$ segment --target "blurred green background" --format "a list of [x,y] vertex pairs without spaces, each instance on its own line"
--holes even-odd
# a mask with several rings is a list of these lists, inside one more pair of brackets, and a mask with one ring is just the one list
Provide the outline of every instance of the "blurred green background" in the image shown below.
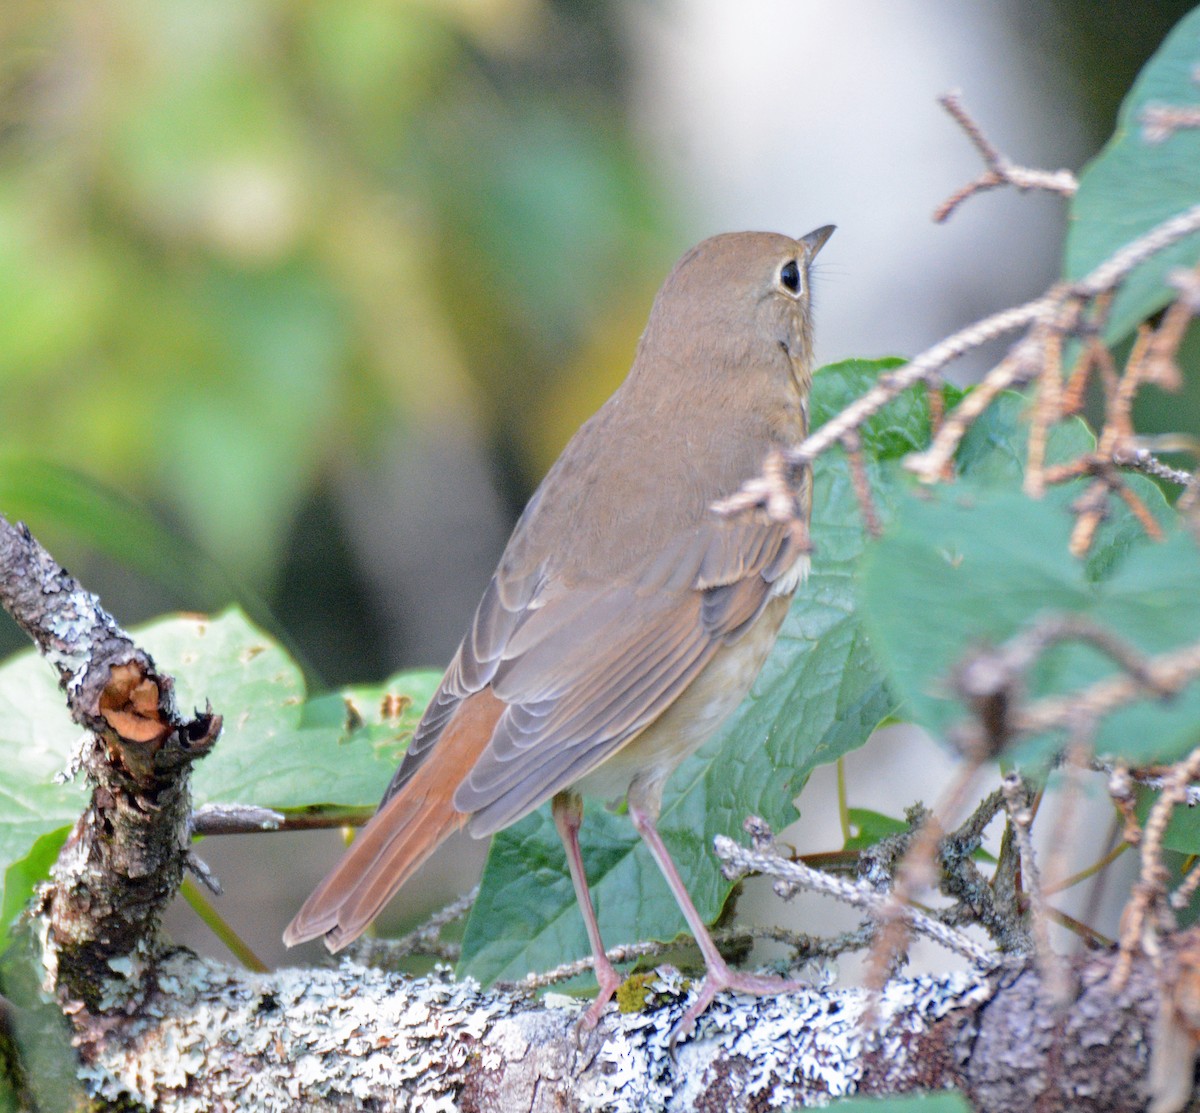
[[[452,647],[445,635],[406,634],[400,595],[421,595],[419,564],[456,549],[482,583],[513,515],[573,421],[620,379],[622,351],[604,383],[582,382],[583,411],[554,371],[589,361],[590,347],[631,349],[644,307],[674,249],[648,160],[628,133],[622,101],[625,70],[609,6],[586,3],[219,0],[48,4],[39,0],[0,9],[0,511],[20,517],[128,623],[175,606],[207,611],[236,596],[298,646],[320,684],[384,675],[403,657],[445,658]],[[417,588],[370,556],[432,527],[442,536],[403,562]]]
[[[657,282],[681,249],[704,181],[672,182],[661,138],[637,124],[638,72],[652,67],[633,5],[566,0],[104,0],[91,3],[8,0],[0,9],[0,512],[22,519],[129,624],[173,608],[211,610],[236,597],[299,652],[317,685],[381,677],[398,666],[446,659],[519,507],[570,432],[620,380]],[[1102,4],[1063,0],[1034,15],[1026,5],[996,5],[1032,53],[1049,54],[1093,149],[1105,137],[1123,89],[1187,3]],[[797,130],[835,106],[804,97],[797,106]],[[0,652],[21,645],[18,633],[2,624]],[[672,4],[649,5],[670,36]]]

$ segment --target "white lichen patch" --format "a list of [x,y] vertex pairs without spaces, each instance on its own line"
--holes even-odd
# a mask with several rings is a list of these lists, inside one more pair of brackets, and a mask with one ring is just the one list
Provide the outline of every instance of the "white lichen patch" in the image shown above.
[[[873,1042],[876,1029],[865,1027],[870,1000],[864,989],[813,988],[760,999],[723,994],[700,1019],[695,1031],[672,1051],[669,1037],[693,996],[682,997],[655,1011],[620,1018],[619,1027],[599,1053],[604,1067],[575,1092],[583,1108],[626,1113],[649,1110],[682,1111],[711,1106],[713,1095],[754,1095],[759,1104],[782,1109],[822,1103],[830,1098],[854,1093],[862,1077],[864,1046]],[[900,1068],[907,1048],[897,1033],[919,1034],[955,1008],[989,997],[987,982],[967,973],[940,979],[893,980],[875,1006],[875,1017],[894,1035],[880,1051]]]
[[79,588],[72,593],[67,603],[46,614],[45,626],[54,639],[43,651],[43,656],[59,673],[67,675],[66,689],[73,697],[90,669],[95,646],[93,635],[101,630],[115,630],[112,619],[100,608],[98,597]]
[[624,1016],[611,1009],[594,1033],[579,1030],[580,1002],[555,996],[539,1005],[527,998],[480,990],[472,980],[454,981],[444,969],[416,980],[347,962],[334,969],[283,970],[269,975],[246,975],[182,952],[156,965],[144,984],[158,987],[132,1016],[79,1018],[79,1042],[87,1064],[83,1076],[93,1094],[111,1100],[125,1095],[148,1107],[185,1111],[227,1107],[275,1111],[372,1104],[399,1110],[454,1110],[464,1087],[488,1108],[527,1107],[535,1094],[567,1093],[577,1108],[627,1113],[747,1106],[781,1108],[812,1105],[857,1090],[867,1060],[904,1075],[917,1038],[953,1009],[989,999],[988,979],[969,975],[892,981],[874,1002],[864,990],[815,987],[764,999],[723,994],[674,1048],[670,1039],[695,991],[676,972],[665,971],[651,984],[645,1010]]
[[512,1010],[512,1002],[480,991],[473,981],[452,982],[442,974],[414,980],[347,963],[335,969],[285,970],[261,976],[236,973],[183,952],[164,961],[156,973],[161,992],[153,996],[133,1023],[123,1026],[120,1041],[105,1037],[92,1044],[84,1078],[93,1093],[110,1100],[124,1094],[145,1105],[189,1112],[224,1103],[266,1111],[296,1109],[340,1098],[363,1102],[386,1094],[411,1096],[412,1108],[454,1110],[454,1097],[483,1033]]

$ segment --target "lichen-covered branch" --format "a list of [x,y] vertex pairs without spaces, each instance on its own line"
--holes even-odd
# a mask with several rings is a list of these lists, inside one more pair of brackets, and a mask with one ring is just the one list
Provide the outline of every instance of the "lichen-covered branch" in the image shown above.
[[981,1110],[1069,1110],[1142,1111],[1150,1093],[1148,1057],[1162,983],[1179,984],[1191,975],[1186,949],[1196,942],[1184,935],[1167,943],[1157,965],[1141,958],[1122,987],[1111,985],[1112,955],[1090,956],[1069,967],[1067,998],[1054,1002],[1031,961],[1014,959],[989,973],[891,980],[874,1006],[875,1027],[863,1027],[871,995],[860,989],[815,989],[768,999],[722,998],[706,1013],[693,1037],[672,1049],[668,1038],[689,997],[677,975],[649,984],[643,1008],[622,1016],[612,1009],[591,1033],[577,1029],[581,1003],[555,996],[542,1004],[438,977],[413,980],[357,966],[243,975],[179,952],[160,963],[157,982],[135,1017],[89,1019],[78,1034],[90,1086],[110,1101],[124,1096],[154,1109],[322,1110],[373,1107],[402,1110],[525,1111],[755,1110],[816,1104],[833,1095],[960,1087]]
[[39,899],[47,979],[62,1001],[97,1007],[116,984],[136,989],[137,977],[114,982],[114,971],[128,973],[149,961],[160,916],[179,886],[189,842],[187,767],[210,749],[220,729],[220,719],[207,711],[185,720],[173,705],[172,682],[99,605],[32,537],[28,530],[0,517],[0,601],[58,673],[72,717],[89,732],[78,761],[93,786],[91,801],[76,824]]

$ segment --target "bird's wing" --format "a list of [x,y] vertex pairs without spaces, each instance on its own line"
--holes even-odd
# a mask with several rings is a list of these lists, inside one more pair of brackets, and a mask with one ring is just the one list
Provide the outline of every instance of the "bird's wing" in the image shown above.
[[426,760],[437,761],[437,739],[463,699],[487,686],[505,705],[489,740],[454,794],[455,809],[472,815],[471,832],[480,836],[504,827],[594,768],[658,717],[694,679],[721,646],[737,638],[760,612],[780,579],[794,570],[802,554],[788,528],[748,514],[733,521],[714,517],[668,546],[638,579],[614,584],[566,584],[535,571],[517,582],[499,572],[486,590],[471,627],[429,708],[385,800],[395,794]]

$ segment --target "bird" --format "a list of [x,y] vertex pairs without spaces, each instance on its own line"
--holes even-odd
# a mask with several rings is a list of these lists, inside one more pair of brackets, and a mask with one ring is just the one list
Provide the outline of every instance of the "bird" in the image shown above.
[[[725,232],[702,241],[680,259],[656,294],[627,378],[569,442],[525,506],[461,643],[421,719],[374,816],[303,905],[283,934],[288,946],[321,936],[333,953],[354,941],[441,842],[460,828],[481,839],[505,828],[549,800],[592,951],[598,994],[580,1020],[585,1028],[596,1025],[623,979],[605,954],[579,848],[584,796],[627,807],[627,814],[665,877],[706,963],[705,979],[675,1033],[687,1032],[720,991],[773,995],[795,984],[732,969],[720,955],[656,828],[664,787],[673,770],[711,735],[745,697],[772,647],[793,595],[808,575],[806,534],[754,507],[724,516],[713,509],[761,472],[767,455],[796,447],[806,435],[814,353],[810,267],[835,228],[828,224],[798,238],[767,232]],[[797,513],[806,527],[811,509],[811,472],[804,468],[795,483]]]

